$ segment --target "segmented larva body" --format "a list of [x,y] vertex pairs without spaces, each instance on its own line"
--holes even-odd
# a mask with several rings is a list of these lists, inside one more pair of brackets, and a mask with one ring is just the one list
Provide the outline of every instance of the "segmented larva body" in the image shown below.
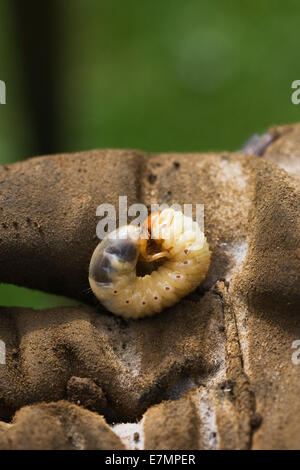
[[[181,212],[169,209],[150,215],[142,228],[132,225],[124,226],[112,232],[98,245],[93,254],[90,262],[89,277],[90,286],[95,295],[108,310],[125,318],[140,318],[153,315],[168,307],[172,306],[198,286],[204,280],[210,264],[210,253],[208,244],[205,237],[198,224]],[[154,261],[164,257],[163,264],[151,273],[144,276],[136,276],[136,266],[139,259],[150,262]]]

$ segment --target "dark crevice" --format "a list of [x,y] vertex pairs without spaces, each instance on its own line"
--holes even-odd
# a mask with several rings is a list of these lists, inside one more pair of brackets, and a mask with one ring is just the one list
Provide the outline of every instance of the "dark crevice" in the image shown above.
[[11,408],[1,403],[1,398],[0,401],[0,421],[6,422],[7,423],[11,423],[12,420],[16,411],[16,409]]
[[157,179],[157,176],[153,174],[149,174],[148,177],[148,179],[149,183],[153,185],[153,183],[154,185]]
[[[225,282],[218,282],[214,289],[214,293],[220,300],[223,312],[226,336],[226,352],[227,384],[229,384],[234,405],[236,409],[239,422],[239,430],[240,440],[239,444],[241,449],[252,449],[253,435],[255,431],[260,426],[261,418],[256,411],[256,401],[254,392],[251,386],[251,383],[244,369],[244,360],[241,347],[238,328],[237,324],[236,313],[231,306],[227,298],[228,294],[229,284],[225,285]],[[234,342],[238,350],[238,358],[231,351],[235,351]]]

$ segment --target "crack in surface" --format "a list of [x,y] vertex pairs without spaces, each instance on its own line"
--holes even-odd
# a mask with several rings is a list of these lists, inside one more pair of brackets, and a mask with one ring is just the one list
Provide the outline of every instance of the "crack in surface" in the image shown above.
[[251,449],[254,431],[257,427],[256,413],[256,404],[255,395],[248,377],[245,371],[244,362],[237,323],[236,312],[229,298],[229,284],[221,281],[216,284],[215,289],[215,293],[220,299],[223,310],[226,336],[226,371],[227,377],[232,385],[232,389],[239,431],[239,449]]

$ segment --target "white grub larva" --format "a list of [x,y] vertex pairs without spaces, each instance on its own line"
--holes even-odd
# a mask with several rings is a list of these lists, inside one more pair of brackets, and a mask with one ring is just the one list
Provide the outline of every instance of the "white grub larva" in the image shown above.
[[[125,318],[132,318],[136,319],[151,316],[176,303],[183,297],[194,290],[204,279],[210,264],[210,253],[208,244],[205,237],[198,224],[181,212],[170,209],[164,209],[163,211],[151,214],[141,227],[130,225],[124,226],[108,234],[96,248],[91,259],[89,271],[89,280],[92,291],[95,295],[108,310]],[[150,274],[142,276],[137,276],[136,271],[137,261],[141,260],[151,263],[161,258],[162,264]]]

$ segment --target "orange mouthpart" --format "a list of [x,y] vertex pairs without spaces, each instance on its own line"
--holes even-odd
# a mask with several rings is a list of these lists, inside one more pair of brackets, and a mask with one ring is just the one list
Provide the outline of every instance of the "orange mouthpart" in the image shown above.
[[155,219],[160,216],[160,212],[156,212],[149,215],[142,225],[141,228],[141,235],[139,239],[139,249],[140,255],[142,259],[148,262],[152,262],[164,257],[168,257],[169,254],[167,250],[163,251],[162,248],[162,240],[160,239],[152,238],[152,225]]

